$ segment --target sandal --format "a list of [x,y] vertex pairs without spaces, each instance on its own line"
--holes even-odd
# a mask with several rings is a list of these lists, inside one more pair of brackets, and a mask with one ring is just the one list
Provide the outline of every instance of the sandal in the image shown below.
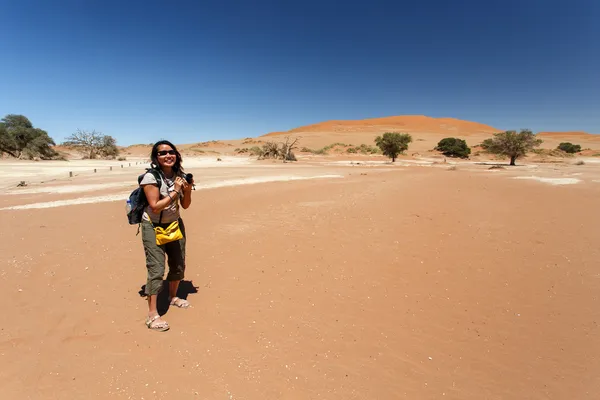
[[158,314],[152,317],[148,317],[145,322],[145,323],[149,329],[161,332],[169,330],[170,328],[167,322],[166,321],[162,321],[155,324],[152,324],[161,317]]
[[170,302],[170,306],[171,305],[181,308],[186,308],[190,307],[190,303],[186,300],[177,297],[173,297]]

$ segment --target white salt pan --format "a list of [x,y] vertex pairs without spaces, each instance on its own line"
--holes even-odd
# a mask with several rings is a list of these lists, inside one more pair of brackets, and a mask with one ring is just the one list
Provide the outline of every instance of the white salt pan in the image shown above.
[[[2,208],[0,210],[38,209],[83,204],[90,204],[104,202],[121,201],[125,202],[131,191],[115,194],[102,196],[75,198],[77,199],[60,200],[47,202],[19,205]],[[246,185],[271,182],[316,179],[339,178],[343,178],[343,175],[329,175],[307,176],[295,176],[287,175],[285,176],[273,176],[257,177],[242,179],[235,179],[203,184],[197,184],[195,188],[200,190],[232,186]]]
[[512,179],[531,180],[537,180],[537,181],[553,185],[562,185],[575,184],[581,182],[581,179],[571,178],[547,178],[532,176],[519,176]]

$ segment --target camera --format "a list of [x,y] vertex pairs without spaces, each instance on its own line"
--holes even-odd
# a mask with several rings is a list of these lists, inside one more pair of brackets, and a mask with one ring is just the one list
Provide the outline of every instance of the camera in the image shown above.
[[[185,174],[185,177],[184,177],[188,184],[191,184],[193,178],[193,174],[189,173]],[[195,185],[192,185],[193,190],[195,190]]]

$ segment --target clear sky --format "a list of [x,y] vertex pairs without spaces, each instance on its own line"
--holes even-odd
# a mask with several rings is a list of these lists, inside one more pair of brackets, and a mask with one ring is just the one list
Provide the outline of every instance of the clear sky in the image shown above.
[[77,129],[96,130],[116,137],[119,144],[149,143],[165,137],[177,143],[249,137],[332,119],[355,119],[408,114],[461,118],[488,124],[500,129],[579,130],[600,134],[600,0],[503,0],[321,1],[138,0],[0,0],[0,118],[9,113],[24,114],[59,142]]

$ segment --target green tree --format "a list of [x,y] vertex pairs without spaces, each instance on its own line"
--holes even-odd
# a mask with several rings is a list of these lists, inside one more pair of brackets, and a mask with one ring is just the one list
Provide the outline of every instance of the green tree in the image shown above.
[[557,148],[558,149],[570,154],[577,153],[581,151],[581,146],[579,145],[575,145],[569,142],[561,142]]
[[391,132],[387,132],[380,136],[375,137],[375,143],[381,150],[383,154],[391,158],[393,163],[400,153],[401,154],[408,149],[408,144],[412,142],[412,138],[411,135],[404,133]]
[[495,134],[492,138],[484,140],[481,145],[484,150],[490,153],[506,156],[510,158],[510,165],[514,166],[517,158],[524,156],[535,147],[541,146],[542,140],[537,138],[530,130],[524,129],[517,133],[514,131],[507,131]]
[[439,141],[435,149],[435,150],[439,151],[446,156],[451,157],[468,158],[471,152],[471,150],[468,146],[465,140],[449,137],[451,138],[445,138]]
[[119,150],[116,144],[116,140],[111,136],[105,135],[94,130],[90,132],[89,131],[79,130],[68,137],[67,137],[63,145],[69,148],[75,149],[83,154],[85,158],[94,159],[98,157],[107,158],[111,158],[115,157],[119,154]]
[[34,128],[30,120],[23,115],[9,114],[4,117],[0,122],[0,154],[7,154],[16,158],[22,158],[33,159],[38,157],[42,159],[51,159],[56,158],[60,155],[52,148],[55,144],[52,138],[43,130],[38,128]]

